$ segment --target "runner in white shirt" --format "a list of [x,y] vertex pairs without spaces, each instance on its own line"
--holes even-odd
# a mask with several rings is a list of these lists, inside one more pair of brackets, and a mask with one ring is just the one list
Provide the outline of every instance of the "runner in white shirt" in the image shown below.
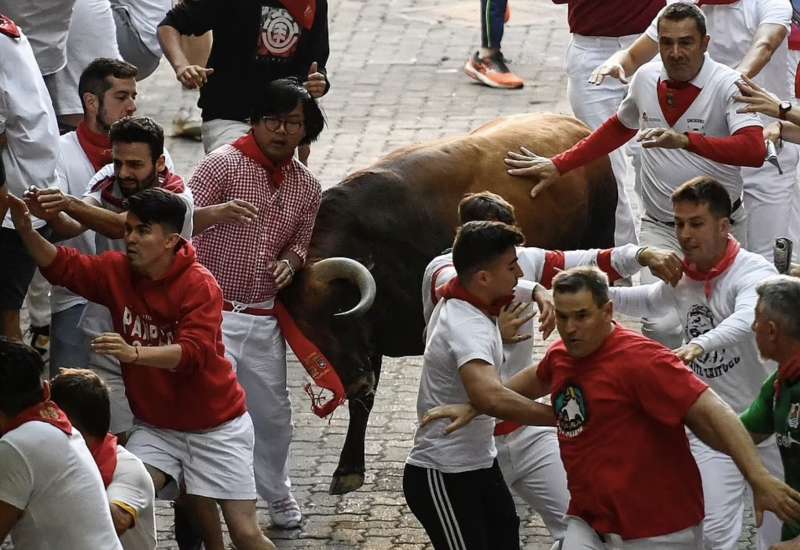
[[[557,181],[557,176],[588,163],[631,139],[639,131],[643,149],[640,175],[643,212],[640,239],[642,244],[681,252],[672,225],[671,192],[685,181],[700,174],[712,175],[724,185],[734,206],[732,231],[740,242],[746,243],[746,216],[741,199],[743,183],[740,165],[762,166],[766,151],[763,136],[763,125],[757,116],[738,112],[736,80],[740,79],[739,73],[711,59],[705,52],[709,42],[703,13],[693,4],[675,3],[666,7],[659,15],[659,46],[663,62],[648,63],[637,71],[630,84],[629,91],[616,116],[571,149],[549,160],[524,149],[523,154],[511,153],[506,161],[512,175],[540,177],[540,183],[532,190],[534,196]],[[680,322],[673,316],[658,319],[644,318],[643,333],[671,347],[680,346]],[[656,278],[644,271],[641,281],[650,282]]]
[[108,504],[117,534],[125,550],[154,550],[156,546],[156,531],[154,511],[155,494],[152,480],[144,464],[139,459],[117,443],[117,438],[108,433],[110,421],[109,393],[102,381],[94,372],[86,369],[65,369],[52,380],[52,399],[66,414],[72,424],[81,431],[91,452],[106,489]]
[[[57,171],[60,188],[64,194],[81,197],[85,193],[89,182],[98,170],[112,161],[110,140],[108,134],[111,124],[124,117],[132,115],[136,109],[136,67],[117,59],[100,58],[92,61],[81,71],[82,93],[77,94],[83,114],[78,130],[61,135]],[[50,369],[51,377],[56,375],[60,367],[83,367],[89,364],[89,336],[77,325],[85,308],[86,300],[62,287],[52,287],[50,299],[52,313],[50,347]],[[77,236],[61,242],[63,246],[74,248],[85,254],[95,254],[95,232],[89,229]]]
[[[711,58],[751,78],[759,85],[781,98],[791,98],[793,93],[787,36],[790,29],[792,8],[789,0],[730,0],[722,2],[705,3],[695,1],[705,14],[710,41],[708,51]],[[778,159],[782,173],[773,164],[765,163],[760,167],[743,167],[742,174],[744,185],[744,203],[748,216],[747,248],[771,261],[774,239],[779,236],[800,237],[788,232],[786,220],[790,219],[792,205],[800,192],[795,183],[795,167],[798,162],[798,148],[792,144],[779,148]],[[643,35],[630,47],[614,55],[595,72],[598,82],[606,75],[619,77],[621,67],[624,75],[631,75],[643,63],[653,58],[658,52],[657,28],[655,20]],[[668,5],[681,0],[667,0]]]
[[[475,222],[466,223],[459,230],[454,243],[453,257],[458,275],[442,289],[442,299],[434,309],[428,326],[422,374],[417,404],[419,418],[433,406],[470,401],[482,412],[490,416],[496,404],[506,404],[515,411],[515,420],[529,424],[553,425],[552,410],[505,388],[500,380],[498,369],[503,362],[503,344],[495,319],[496,302],[511,295],[521,274],[514,247],[524,240],[518,230],[501,222]],[[436,549],[459,548],[519,548],[519,522],[512,499],[498,466],[493,435],[495,420],[489,416],[478,416],[473,423],[453,434],[446,434],[447,421],[435,421],[417,430],[413,447],[407,459],[403,484],[405,497],[412,511],[422,524]]]
[[[58,148],[58,128],[50,99],[28,39],[19,27],[10,19],[4,16],[0,7],[0,156],[5,167],[7,191],[20,198],[30,185],[44,188],[56,185],[56,159]],[[12,228],[10,217],[0,208],[4,219],[0,234],[0,258],[5,267],[0,272],[0,334],[22,340],[19,322],[19,311],[36,268]],[[43,231],[44,221],[35,219],[34,227]]]
[[98,549],[122,550],[115,532],[100,475],[80,433],[72,427],[65,415],[48,397],[48,387],[41,382],[44,366],[39,353],[27,346],[0,338],[0,434],[0,517],[0,542],[10,533],[15,548],[21,550],[75,550]]
[[157,38],[157,26],[173,6],[173,0],[112,0],[111,3],[116,26],[117,40],[120,52],[125,60],[135,65],[139,70],[138,80],[146,78],[156,70],[163,54]]
[[[714,179],[704,176],[688,181],[673,193],[677,237],[684,252],[684,275],[674,287],[662,282],[631,288],[611,288],[610,293],[616,311],[632,315],[647,315],[672,310],[682,321],[686,344],[675,351],[737,414],[743,412],[758,394],[763,382],[776,368],[775,364],[760,358],[751,328],[757,301],[756,285],[777,273],[774,267],[761,256],[742,249],[730,233],[730,204],[727,192]],[[693,434],[689,441],[702,476],[705,500],[704,538],[709,549],[736,549],[741,531],[745,499],[748,495],[746,482],[730,457],[705,445]],[[783,472],[779,453],[773,437],[757,446],[766,467],[777,477],[782,478]],[[770,522],[766,518],[760,534],[760,547],[765,549],[780,539],[780,524],[774,516]]]
[[30,41],[41,75],[48,76],[63,68],[66,63],[66,48],[69,27],[74,5],[76,0],[55,0],[47,2],[37,1],[0,0],[0,13],[7,15],[24,31]]

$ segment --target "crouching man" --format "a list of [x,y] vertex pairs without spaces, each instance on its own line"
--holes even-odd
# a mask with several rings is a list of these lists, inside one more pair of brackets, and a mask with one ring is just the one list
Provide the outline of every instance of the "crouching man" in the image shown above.
[[[550,393],[556,420],[560,448],[571,496],[567,531],[562,548],[591,550],[648,548],[698,550],[703,548],[703,489],[698,469],[690,450],[685,428],[690,428],[704,443],[731,456],[753,489],[757,524],[766,509],[775,512],[784,522],[800,517],[800,494],[770,475],[760,460],[751,439],[732,410],[672,352],[656,342],[614,323],[606,276],[594,268],[574,268],[556,275],[553,285],[557,328],[562,339],[551,346],[538,366],[521,371],[506,384],[511,389],[532,399]],[[457,417],[455,428],[477,413],[471,406],[438,408],[425,417],[425,421],[446,416]],[[499,402],[493,412],[501,418],[515,414],[515,410]]]
[[[194,247],[179,236],[186,214],[186,204],[180,197],[166,190],[152,188],[129,197],[125,226],[126,253],[111,251],[98,256],[81,255],[75,250],[52,245],[33,231],[25,203],[17,199],[10,199],[12,219],[26,247],[47,279],[110,309],[115,333],[105,333],[91,341],[94,352],[113,356],[121,362],[125,389],[136,421],[126,447],[145,463],[157,492],[171,480],[184,480],[186,491],[204,511],[215,501],[220,504],[235,547],[242,549],[271,549],[275,547],[260,532],[256,518],[256,494],[253,470],[253,426],[245,405],[245,396],[225,355],[221,338],[222,294],[212,275],[196,261]],[[207,550],[223,550],[215,514],[201,514]]]

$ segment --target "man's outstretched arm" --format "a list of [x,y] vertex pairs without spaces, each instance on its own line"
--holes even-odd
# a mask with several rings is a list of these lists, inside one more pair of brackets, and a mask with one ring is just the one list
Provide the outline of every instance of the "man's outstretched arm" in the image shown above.
[[45,268],[51,265],[57,256],[57,248],[40,235],[33,227],[31,219],[30,213],[24,201],[10,194],[7,196],[7,202],[14,225],[23,243],[37,265]]

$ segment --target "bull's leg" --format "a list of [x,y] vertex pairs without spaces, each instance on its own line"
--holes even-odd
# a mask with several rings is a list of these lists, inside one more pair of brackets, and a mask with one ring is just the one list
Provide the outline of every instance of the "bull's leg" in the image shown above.
[[329,494],[344,494],[358,489],[363,485],[365,470],[365,442],[366,430],[370,413],[374,403],[374,397],[377,389],[381,366],[382,356],[378,355],[369,357],[373,370],[374,380],[372,391],[348,401],[350,418],[345,443],[340,455],[340,459],[337,467],[333,474],[329,490]]

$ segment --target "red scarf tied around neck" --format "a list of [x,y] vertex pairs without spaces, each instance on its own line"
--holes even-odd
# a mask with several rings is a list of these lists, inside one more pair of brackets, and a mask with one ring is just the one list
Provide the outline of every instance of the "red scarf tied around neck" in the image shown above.
[[718,263],[707,272],[702,272],[696,269],[695,265],[683,262],[684,273],[691,279],[704,282],[704,291],[707,298],[711,297],[713,280],[727,270],[733,263],[740,250],[740,245],[736,239],[729,235],[726,249],[724,255]]
[[232,145],[246,156],[253,160],[269,172],[270,177],[276,187],[278,187],[284,182],[283,168],[291,162],[291,158],[277,165],[270,160],[263,152],[256,142],[252,132],[249,133],[235,141]]
[[105,487],[107,488],[110,484],[117,466],[117,437],[109,433],[103,440],[90,446],[89,448],[93,458],[100,472]]
[[35,421],[47,423],[55,427],[60,430],[68,436],[72,434],[72,426],[66,415],[54,402],[49,399],[49,389],[46,393],[45,400],[22,411],[12,419],[6,427],[5,432],[7,433],[21,426],[26,423]]
[[95,133],[88,128],[84,122],[80,122],[76,130],[78,140],[81,147],[89,159],[95,171],[98,171],[104,166],[112,162],[112,155],[110,139],[108,135]]
[[442,299],[457,299],[465,301],[482,311],[486,315],[492,317],[497,317],[503,307],[509,304],[513,301],[513,295],[508,296],[494,301],[493,303],[488,305],[468,291],[460,282],[459,277],[454,277],[444,285],[438,293]]
[[781,386],[784,384],[790,384],[800,379],[800,353],[791,358],[790,360],[783,364],[779,365],[777,374],[774,380],[775,399],[778,400],[780,397]]

